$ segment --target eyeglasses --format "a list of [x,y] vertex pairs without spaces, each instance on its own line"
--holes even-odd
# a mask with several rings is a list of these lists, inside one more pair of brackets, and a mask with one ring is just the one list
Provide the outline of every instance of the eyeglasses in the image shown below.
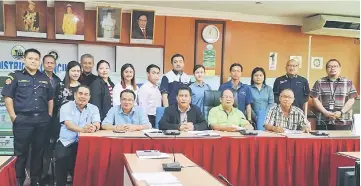
[[231,96],[222,96],[222,98],[227,99],[233,99],[235,97]]
[[294,97],[290,96],[281,96],[282,98],[289,99],[294,99]]
[[135,100],[133,99],[128,99],[122,98],[121,101],[124,102],[133,102]]
[[339,68],[341,66],[335,65],[333,66],[328,66],[325,68],[330,69],[335,68]]
[[287,65],[287,67],[294,67],[295,68],[299,66],[300,65]]

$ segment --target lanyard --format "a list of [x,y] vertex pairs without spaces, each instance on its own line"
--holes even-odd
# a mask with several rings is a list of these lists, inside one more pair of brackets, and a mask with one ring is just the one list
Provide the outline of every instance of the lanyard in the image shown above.
[[338,84],[335,84],[337,82],[336,81],[332,82],[333,86],[334,85],[334,89],[332,93],[331,82],[329,85],[330,88],[331,98],[334,102],[335,100],[334,96],[335,98],[335,94],[337,87],[336,85]]

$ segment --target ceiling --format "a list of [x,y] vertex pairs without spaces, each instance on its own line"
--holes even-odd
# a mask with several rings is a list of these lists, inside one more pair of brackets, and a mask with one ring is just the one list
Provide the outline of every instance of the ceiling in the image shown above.
[[274,16],[281,17],[293,17],[302,18],[317,14],[326,14],[350,16],[360,17],[360,1],[356,0],[342,1],[344,0],[334,1],[260,1],[262,4],[256,4],[255,1],[198,1],[191,0],[185,1],[177,1],[173,0],[163,1],[124,1],[90,0],[90,1],[99,3],[104,2],[114,4],[121,4],[138,5],[158,7],[165,7],[185,9],[210,11],[227,12],[238,13],[252,15]]

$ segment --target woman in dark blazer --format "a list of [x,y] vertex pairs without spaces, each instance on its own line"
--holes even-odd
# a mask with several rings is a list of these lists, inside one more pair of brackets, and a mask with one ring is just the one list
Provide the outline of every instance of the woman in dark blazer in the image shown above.
[[98,107],[101,119],[101,121],[104,119],[107,113],[112,106],[112,99],[114,84],[109,77],[110,66],[108,62],[104,60],[100,60],[97,64],[97,68],[98,76],[92,83],[90,86],[91,94],[90,103],[95,105]]

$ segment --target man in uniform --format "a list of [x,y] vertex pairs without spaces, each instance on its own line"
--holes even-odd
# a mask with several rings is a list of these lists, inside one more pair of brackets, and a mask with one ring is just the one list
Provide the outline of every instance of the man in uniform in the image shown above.
[[46,130],[51,118],[53,107],[53,90],[49,78],[38,70],[40,63],[40,52],[35,49],[29,49],[24,52],[23,60],[25,68],[9,74],[2,92],[2,96],[4,96],[5,106],[13,124],[14,144],[14,151],[17,158],[15,165],[16,177],[18,186],[23,186],[25,179],[25,170],[30,144],[32,148],[31,155],[30,168],[31,186],[39,185],[39,181],[41,176],[44,147],[46,143]]

